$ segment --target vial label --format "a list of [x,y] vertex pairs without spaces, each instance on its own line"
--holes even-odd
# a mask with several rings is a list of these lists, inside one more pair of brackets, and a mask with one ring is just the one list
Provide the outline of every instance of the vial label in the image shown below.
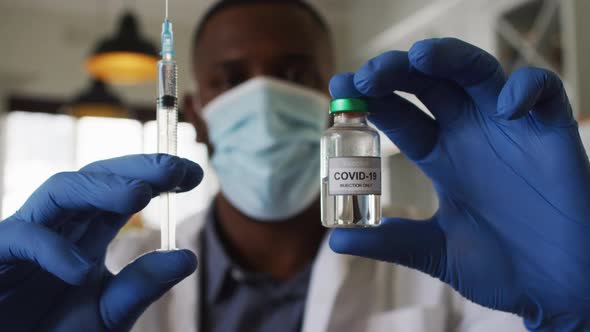
[[380,157],[334,157],[328,159],[328,189],[329,195],[381,195],[381,161]]

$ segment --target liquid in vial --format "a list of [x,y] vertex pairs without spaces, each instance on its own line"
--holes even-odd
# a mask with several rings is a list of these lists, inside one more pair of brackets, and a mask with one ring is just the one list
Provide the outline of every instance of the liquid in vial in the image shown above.
[[381,207],[380,203],[381,189],[381,171],[380,144],[378,132],[367,125],[368,105],[363,99],[336,99],[331,102],[330,111],[334,117],[334,125],[324,133],[321,143],[321,182],[321,194],[322,224],[327,227],[364,227],[379,226],[381,219]]

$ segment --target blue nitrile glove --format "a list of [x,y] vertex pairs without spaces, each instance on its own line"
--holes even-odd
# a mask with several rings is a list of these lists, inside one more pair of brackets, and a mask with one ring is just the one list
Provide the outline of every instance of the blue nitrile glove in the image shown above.
[[187,250],[148,253],[132,262],[115,276],[105,268],[104,261],[107,246],[132,214],[141,210],[157,193],[178,187],[185,191],[194,188],[201,180],[203,172],[198,165],[185,159],[160,154],[156,155],[137,155],[96,162],[85,167],[78,172],[60,173],[50,178],[32,195],[18,212],[0,224],[0,330],[14,332],[26,331],[79,332],[128,331],[144,310],[170,288],[193,272],[197,264],[195,255]]
[[[331,235],[330,244],[334,251],[398,263],[427,273],[449,284],[467,298],[484,306],[518,314],[524,317],[527,328],[537,331],[573,331],[590,330],[590,166],[582,145],[569,103],[561,82],[555,74],[538,68],[524,68],[514,72],[507,81],[497,60],[482,50],[456,39],[434,39],[418,42],[407,52],[388,52],[371,60],[357,72],[336,75],[330,83],[333,97],[365,97],[369,99],[372,120],[432,181],[438,194],[439,210],[427,221],[387,219],[381,227],[374,229],[338,229]],[[395,90],[413,93],[426,105],[437,119],[430,118],[410,103],[391,92]]]

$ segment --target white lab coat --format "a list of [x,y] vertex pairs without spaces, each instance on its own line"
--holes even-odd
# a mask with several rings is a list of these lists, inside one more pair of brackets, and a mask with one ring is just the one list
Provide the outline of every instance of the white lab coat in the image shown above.
[[[304,316],[302,332],[383,332],[431,332],[454,331],[487,332],[526,331],[520,318],[513,315],[486,309],[465,300],[443,283],[424,274],[392,264],[361,258],[336,254],[330,250],[326,240],[322,245],[313,266]],[[197,332],[199,293],[198,284],[199,270],[175,287],[147,310],[134,327],[133,331],[150,332]],[[137,256],[157,248],[159,244],[159,232],[147,231],[140,233],[129,233],[116,239],[109,249],[107,264],[115,273]],[[208,214],[204,212],[191,218],[179,226],[177,234],[178,247],[191,249],[198,254],[200,232]]]

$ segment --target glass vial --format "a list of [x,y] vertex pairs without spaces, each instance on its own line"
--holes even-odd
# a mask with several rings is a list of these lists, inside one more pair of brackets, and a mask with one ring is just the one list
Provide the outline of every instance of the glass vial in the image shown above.
[[381,174],[380,141],[378,132],[367,124],[368,106],[367,102],[361,99],[346,98],[333,100],[330,105],[330,112],[333,116],[333,126],[326,130],[321,140],[321,196],[322,224],[326,227],[364,227],[379,226],[381,219],[381,207],[380,203],[381,189]]

